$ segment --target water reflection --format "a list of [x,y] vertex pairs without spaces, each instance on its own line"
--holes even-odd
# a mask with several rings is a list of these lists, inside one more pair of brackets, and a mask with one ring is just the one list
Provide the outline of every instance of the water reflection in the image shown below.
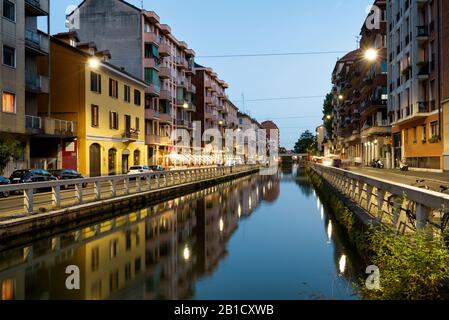
[[[329,283],[336,277],[344,278],[344,285],[348,286],[348,292],[335,294],[331,291],[319,294],[320,297],[352,298],[352,291],[347,280],[354,276],[354,260],[341,234],[335,229],[326,209],[301,171],[295,167],[273,176],[251,176],[204,190],[148,208],[129,213],[97,224],[0,253],[1,299],[148,299],[237,298],[316,298],[309,289],[304,297],[298,287],[289,293],[278,295],[279,288],[274,288],[271,297],[269,286],[264,293],[255,286],[243,289],[237,279],[245,266],[258,283],[270,282],[261,269],[270,267],[271,277],[281,287],[283,279],[289,284],[305,277],[309,287],[325,287],[327,274],[314,275],[315,266],[304,265],[305,257],[313,253],[323,265],[317,267],[331,273]],[[324,240],[312,238],[310,243],[286,242],[281,237],[296,237],[300,231],[294,227],[296,222],[301,227],[301,219],[314,219],[313,212],[305,211],[301,217],[293,216],[283,202],[297,196],[297,186],[304,199],[299,199],[308,203],[317,202],[318,208],[316,218],[311,225],[316,227],[314,234],[322,234]],[[65,270],[68,265],[77,265],[80,269],[82,290],[70,291],[65,288]],[[291,264],[292,271],[283,272],[284,262],[268,259],[264,250],[270,250],[271,244],[273,252],[281,254],[285,247],[293,250],[278,258]],[[217,285],[222,276],[224,283],[249,296],[236,296],[237,291],[226,297],[224,285]],[[287,223],[284,234],[263,234],[270,226],[281,228],[283,223]],[[279,222],[279,227],[272,223],[264,225],[257,221],[258,215]],[[251,238],[240,239],[241,233],[256,228],[258,238],[251,233]],[[252,246],[240,256],[237,249]],[[236,235],[241,223],[245,223],[245,229]],[[267,265],[256,264],[258,260],[265,261]],[[227,264],[221,268],[222,263],[226,258]],[[289,216],[294,222],[289,226]],[[249,265],[243,264],[246,257]],[[341,284],[326,284],[333,287]],[[296,187],[290,191],[289,185]],[[211,292],[203,286],[211,288]]]

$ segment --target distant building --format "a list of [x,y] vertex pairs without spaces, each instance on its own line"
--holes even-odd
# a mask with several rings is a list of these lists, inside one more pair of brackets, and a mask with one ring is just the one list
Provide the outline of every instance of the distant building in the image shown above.
[[317,126],[316,131],[317,145],[318,151],[320,155],[324,153],[324,142],[326,138],[325,135],[325,130],[324,125],[322,125],[318,127]]

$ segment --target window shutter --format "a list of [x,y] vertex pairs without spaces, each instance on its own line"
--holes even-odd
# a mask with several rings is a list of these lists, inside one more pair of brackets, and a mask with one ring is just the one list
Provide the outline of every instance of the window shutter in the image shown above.
[[102,82],[101,79],[101,75],[98,75],[97,82],[98,80],[98,92],[100,93],[102,92],[102,88],[101,83]]
[[108,112],[110,113],[110,129],[113,129],[113,115],[112,111]]

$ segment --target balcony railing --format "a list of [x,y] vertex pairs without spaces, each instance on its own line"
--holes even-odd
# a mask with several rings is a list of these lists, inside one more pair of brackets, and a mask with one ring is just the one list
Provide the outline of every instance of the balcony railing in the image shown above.
[[48,93],[49,91],[49,81],[48,77],[34,74],[30,73],[26,73],[25,81],[26,83],[27,90],[29,90],[42,93]]
[[25,32],[25,41],[26,45],[35,49],[48,53],[49,49],[48,41],[48,37],[38,32],[27,29]]
[[42,134],[52,136],[60,136],[73,137],[77,136],[77,122],[59,119],[49,118],[45,117],[45,118],[27,115],[25,117],[25,126],[27,130],[30,134]]
[[135,129],[132,129],[132,128],[125,131],[123,137],[128,140],[131,141],[136,141],[138,140],[140,131]]

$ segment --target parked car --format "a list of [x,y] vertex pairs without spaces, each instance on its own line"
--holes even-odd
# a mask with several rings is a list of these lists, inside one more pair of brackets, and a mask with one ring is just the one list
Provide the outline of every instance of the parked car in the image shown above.
[[149,166],[150,169],[154,172],[162,172],[166,170],[161,166]]
[[133,166],[129,168],[128,175],[131,175],[145,173],[151,173],[154,171],[148,166]]
[[[86,178],[78,172],[78,171],[70,169],[60,169],[58,170],[49,170],[50,173],[59,180],[68,180],[81,179]],[[85,183],[81,186],[85,187],[88,185]]]
[[81,179],[85,177],[75,170],[67,169],[62,169],[58,170],[49,170],[50,173],[59,180],[64,180]]
[[[10,180],[4,177],[1,177],[0,175],[0,185],[8,185],[10,184]],[[5,197],[5,198],[9,196],[10,193],[7,191],[0,193],[0,196]]]
[[55,181],[58,179],[51,174],[51,173],[46,170],[40,169],[26,169],[22,170],[17,170],[13,172],[10,178],[12,184],[25,183],[44,182],[51,181]]

